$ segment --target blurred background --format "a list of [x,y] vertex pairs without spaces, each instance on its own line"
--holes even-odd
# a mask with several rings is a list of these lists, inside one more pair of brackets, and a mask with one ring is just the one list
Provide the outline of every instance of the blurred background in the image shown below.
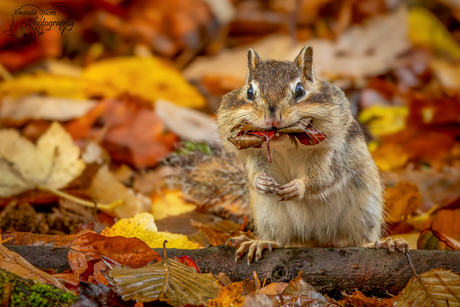
[[[86,169],[63,189],[67,192],[82,198],[111,201],[122,197],[128,205],[100,213],[99,218],[109,224],[113,218],[127,217],[146,211],[153,213],[159,229],[191,235],[190,218],[206,223],[220,221],[219,227],[227,230],[232,227],[222,222],[242,223],[248,212],[242,170],[220,151],[220,142],[216,134],[215,113],[224,94],[244,84],[247,71],[247,48],[252,48],[264,59],[293,60],[303,46],[312,45],[314,49],[314,69],[318,78],[333,82],[342,88],[351,102],[353,113],[363,126],[369,146],[387,187],[388,234],[409,236],[413,247],[422,230],[431,229],[455,239],[460,239],[460,27],[460,0],[409,1],[395,0],[151,0],[81,0],[60,2],[36,0],[18,1],[2,0],[0,7],[0,128],[17,130],[23,138],[36,142],[55,120],[61,124],[82,152]],[[88,216],[60,204],[58,198],[46,192],[31,189],[18,193],[4,193],[0,201],[2,230],[32,231],[46,233],[73,233],[89,220]],[[101,184],[101,168],[113,179]],[[226,173],[213,174],[216,168],[225,169]]]

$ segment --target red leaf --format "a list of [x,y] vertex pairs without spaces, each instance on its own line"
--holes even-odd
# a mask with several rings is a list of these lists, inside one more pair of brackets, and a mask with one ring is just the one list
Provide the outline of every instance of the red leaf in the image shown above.
[[181,257],[174,257],[174,260],[176,260],[189,267],[195,268],[194,269],[198,272],[196,273],[201,273],[199,268],[195,262],[189,257],[186,255],[185,255]]

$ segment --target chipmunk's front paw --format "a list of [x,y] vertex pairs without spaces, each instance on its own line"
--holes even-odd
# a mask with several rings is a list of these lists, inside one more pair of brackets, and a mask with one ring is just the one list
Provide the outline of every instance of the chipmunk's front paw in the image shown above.
[[257,175],[255,181],[255,185],[257,192],[258,192],[263,195],[273,195],[277,194],[279,185],[274,178],[273,178],[266,173],[265,173]]
[[408,243],[403,240],[405,239],[397,239],[393,240],[390,236],[386,240],[382,241],[378,241],[365,245],[365,247],[378,249],[379,248],[387,248],[390,252],[394,252],[396,246],[396,249],[402,252],[407,252],[410,250],[409,245]]
[[303,198],[305,191],[305,187],[303,181],[298,179],[294,179],[288,183],[279,187],[279,191],[277,194],[281,199],[281,201],[286,201],[291,200],[297,197],[300,199]]

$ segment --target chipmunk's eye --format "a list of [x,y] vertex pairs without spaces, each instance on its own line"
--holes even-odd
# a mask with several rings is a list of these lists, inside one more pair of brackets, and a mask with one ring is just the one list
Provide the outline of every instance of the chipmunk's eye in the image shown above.
[[254,98],[254,91],[252,86],[251,84],[247,91],[247,97],[249,100],[253,100]]
[[296,99],[302,97],[304,94],[305,93],[304,89],[300,83],[297,83],[295,90],[295,97]]

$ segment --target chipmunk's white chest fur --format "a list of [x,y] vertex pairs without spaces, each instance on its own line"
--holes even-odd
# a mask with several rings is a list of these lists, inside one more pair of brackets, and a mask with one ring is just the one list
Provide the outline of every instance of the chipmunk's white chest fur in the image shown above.
[[[382,199],[373,193],[372,188],[357,187],[346,173],[342,176],[337,176],[338,180],[333,182],[330,187],[323,192],[315,195],[306,195],[301,199],[296,199],[289,201],[280,201],[279,196],[262,195],[250,188],[251,206],[252,212],[258,212],[253,218],[258,235],[261,239],[274,241],[283,246],[357,246],[377,239],[379,235],[382,210],[380,203]],[[310,178],[317,176],[335,176],[330,173],[333,151],[327,148],[328,144],[320,144],[324,149],[313,148],[300,144],[297,150],[287,136],[270,143],[271,162],[267,173],[281,185],[285,184],[295,179]],[[246,166],[247,170],[255,169],[258,162],[265,148],[260,148],[256,155],[249,155]]]

